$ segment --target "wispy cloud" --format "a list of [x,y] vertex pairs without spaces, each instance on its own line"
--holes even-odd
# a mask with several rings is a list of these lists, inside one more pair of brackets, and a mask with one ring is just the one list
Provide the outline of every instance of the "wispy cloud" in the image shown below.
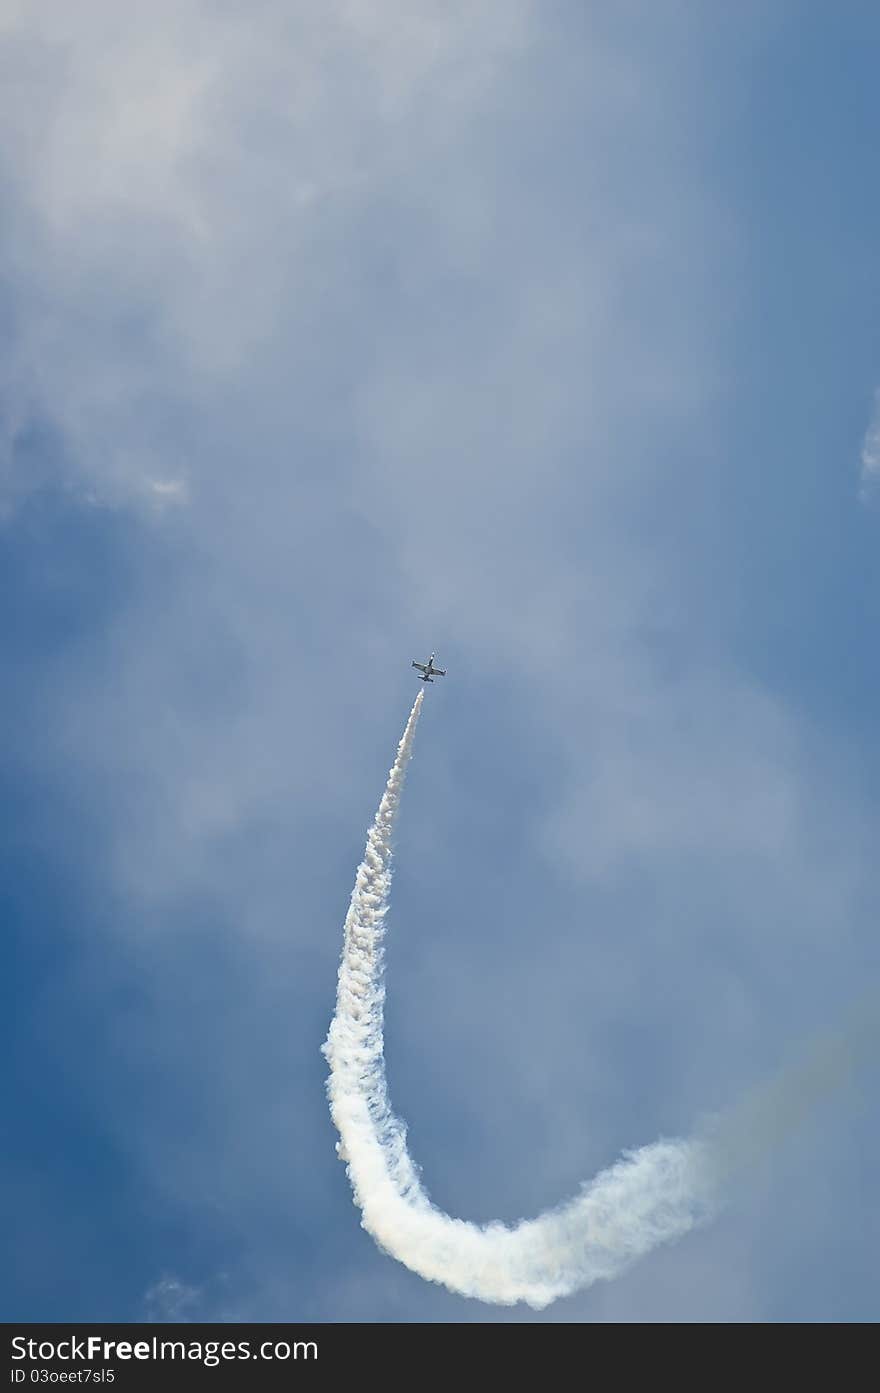
[[195,1319],[201,1310],[202,1293],[200,1289],[189,1285],[172,1275],[166,1274],[147,1290],[143,1299],[146,1318],[152,1322],[187,1322]]
[[861,495],[864,501],[874,496],[880,479],[880,388],[874,394],[872,416],[864,438],[861,454]]

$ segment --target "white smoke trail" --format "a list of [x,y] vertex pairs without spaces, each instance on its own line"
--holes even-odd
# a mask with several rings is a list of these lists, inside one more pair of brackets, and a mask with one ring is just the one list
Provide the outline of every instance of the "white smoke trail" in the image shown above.
[[418,1274],[463,1295],[498,1304],[525,1302],[538,1309],[601,1278],[610,1278],[657,1245],[677,1238],[713,1213],[714,1175],[710,1144],[703,1140],[663,1140],[632,1153],[585,1185],[578,1196],[560,1207],[509,1228],[499,1222],[483,1226],[452,1218],[430,1203],[406,1146],[405,1126],[390,1111],[383,1056],[383,940],[391,877],[391,840],[424,693],[416,697],[368,837],[346,920],[335,1016],[323,1049],[331,1068],[328,1089],[332,1116],[341,1138],[336,1147],[347,1168],[363,1224],[382,1248]]

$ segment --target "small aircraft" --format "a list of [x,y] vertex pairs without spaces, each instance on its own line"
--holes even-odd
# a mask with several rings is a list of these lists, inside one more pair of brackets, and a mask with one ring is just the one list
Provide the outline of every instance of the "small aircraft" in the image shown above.
[[421,675],[420,680],[427,682],[432,682],[435,675],[446,675],[446,671],[433,666],[433,661],[435,654],[431,653],[426,665],[413,660],[412,666],[420,671]]

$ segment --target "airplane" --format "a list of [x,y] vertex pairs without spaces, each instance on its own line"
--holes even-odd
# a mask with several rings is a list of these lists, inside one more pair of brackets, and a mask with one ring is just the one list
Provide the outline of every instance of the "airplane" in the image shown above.
[[432,682],[435,675],[446,675],[446,671],[433,666],[433,661],[435,654],[431,653],[426,665],[413,660],[412,666],[420,671],[422,675],[419,680],[426,682]]

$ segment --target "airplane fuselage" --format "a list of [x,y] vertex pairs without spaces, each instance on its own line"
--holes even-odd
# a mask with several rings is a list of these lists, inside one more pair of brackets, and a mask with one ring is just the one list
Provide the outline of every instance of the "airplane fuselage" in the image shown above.
[[420,674],[420,679],[424,682],[433,682],[434,675],[445,675],[445,670],[439,669],[434,667],[433,660],[435,655],[432,653],[425,664],[413,661],[412,666],[418,669]]

